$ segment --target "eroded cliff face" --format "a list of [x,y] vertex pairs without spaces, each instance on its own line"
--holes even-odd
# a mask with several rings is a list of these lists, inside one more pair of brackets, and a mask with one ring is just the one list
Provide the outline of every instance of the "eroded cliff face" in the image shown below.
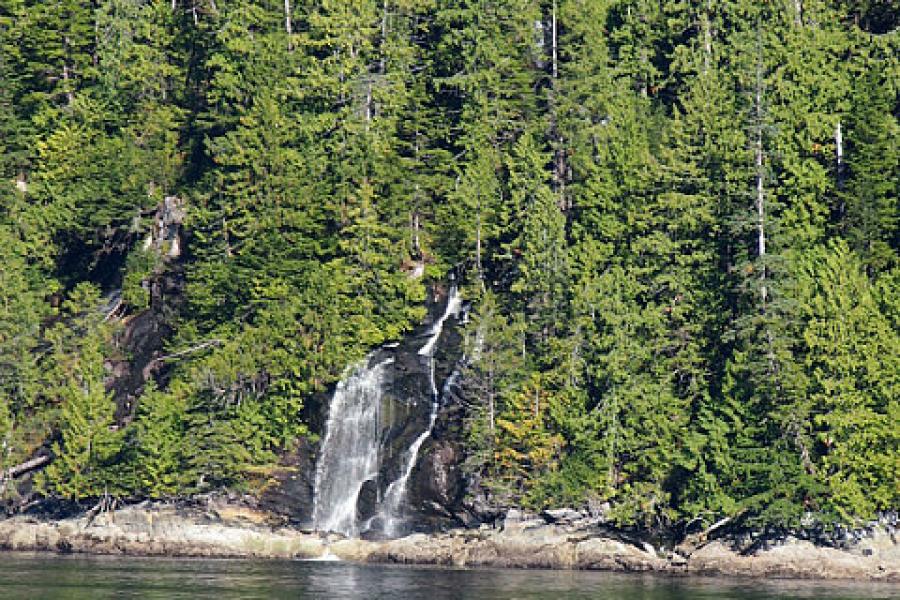
[[173,333],[172,321],[183,303],[185,286],[184,274],[179,267],[173,266],[169,271],[154,277],[146,282],[150,297],[150,306],[145,310],[121,319],[122,327],[115,340],[116,354],[108,359],[105,366],[107,372],[106,385],[116,402],[115,420],[118,427],[126,426],[134,418],[138,399],[149,381],[154,380],[159,387],[165,386],[168,378],[169,365],[165,362],[164,343]]

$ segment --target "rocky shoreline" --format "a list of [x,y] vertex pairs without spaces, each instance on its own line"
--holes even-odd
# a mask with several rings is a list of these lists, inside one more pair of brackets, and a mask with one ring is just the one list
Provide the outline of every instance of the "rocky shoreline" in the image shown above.
[[211,505],[203,509],[188,509],[162,505],[128,507],[102,513],[55,520],[20,515],[0,522],[0,549],[10,551],[38,551],[155,556],[296,559],[337,559],[357,562],[419,564],[470,567],[574,569],[655,572],[678,575],[714,575],[900,582],[900,546],[889,531],[879,531],[847,550],[820,546],[790,538],[776,545],[743,552],[720,540],[688,548],[665,550],[644,543],[627,541],[601,528],[575,523],[552,523],[517,513],[508,515],[500,526],[460,529],[434,534],[415,534],[395,540],[361,540],[327,536],[271,524],[271,514],[229,504]]

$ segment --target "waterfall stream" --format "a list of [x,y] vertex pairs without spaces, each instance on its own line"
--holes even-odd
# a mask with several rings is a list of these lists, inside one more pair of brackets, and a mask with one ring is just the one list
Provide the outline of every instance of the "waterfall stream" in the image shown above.
[[358,498],[363,485],[367,480],[377,476],[379,463],[378,409],[382,398],[384,373],[392,358],[369,366],[373,358],[370,354],[363,363],[350,371],[338,384],[330,406],[326,429],[316,470],[313,515],[316,530],[337,532],[353,538],[359,534],[356,512]]
[[[371,365],[374,354],[370,354],[362,364],[349,371],[338,385],[331,403],[316,471],[313,518],[316,530],[337,532],[352,538],[371,527],[375,518],[369,519],[361,528],[358,522],[357,507],[361,490],[367,481],[377,478],[380,466],[381,439],[379,433],[379,408],[384,397],[386,368],[394,361],[390,359]],[[377,514],[382,525],[382,532],[390,538],[399,534],[402,523],[402,511],[409,479],[415,467],[421,447],[432,433],[440,406],[440,398],[435,373],[435,348],[448,318],[459,315],[462,302],[455,284],[449,291],[444,312],[433,324],[427,333],[428,338],[417,354],[427,360],[431,395],[431,408],[426,428],[414,440],[402,455],[399,476],[387,486]]]
[[432,433],[440,405],[440,399],[435,374],[435,363],[434,354],[435,346],[443,330],[444,324],[449,317],[458,315],[461,308],[461,299],[454,284],[448,295],[446,307],[441,317],[434,324],[429,332],[429,338],[418,353],[429,361],[429,381],[432,395],[431,410],[427,427],[413,442],[406,453],[404,467],[399,478],[392,482],[387,489],[382,509],[382,516],[384,524],[384,533],[390,537],[395,537],[398,533],[402,518],[401,511],[403,501],[406,495],[408,480],[415,466],[421,446]]

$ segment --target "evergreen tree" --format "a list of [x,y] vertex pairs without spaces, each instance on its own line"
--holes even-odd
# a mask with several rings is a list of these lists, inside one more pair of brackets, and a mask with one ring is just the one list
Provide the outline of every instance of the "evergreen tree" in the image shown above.
[[71,500],[99,497],[108,493],[115,495],[121,491],[111,468],[121,447],[121,435],[113,429],[113,402],[104,385],[104,349],[106,333],[100,322],[102,315],[98,314],[99,295],[93,287],[83,283],[74,290],[64,306],[69,322],[56,324],[47,335],[47,340],[52,346],[48,376],[50,400],[59,407],[58,423],[59,439],[53,446],[54,459],[42,474],[42,486],[50,492]]
[[900,222],[897,199],[899,194],[897,177],[887,176],[900,170],[900,155],[897,148],[898,123],[890,108],[894,93],[879,74],[880,65],[876,64],[869,67],[854,83],[847,127],[847,182],[839,195],[841,223],[844,233],[855,249],[863,255],[872,273],[894,267],[900,238]]
[[893,449],[897,447],[896,420],[900,365],[900,337],[878,306],[877,293],[863,271],[861,261],[841,240],[809,252],[802,262],[798,301],[804,314],[804,366],[811,382],[809,393],[817,440],[817,477],[825,488],[814,508],[836,512],[843,523],[870,517],[878,510],[886,510],[897,503],[897,490],[891,481],[897,481],[900,465]]

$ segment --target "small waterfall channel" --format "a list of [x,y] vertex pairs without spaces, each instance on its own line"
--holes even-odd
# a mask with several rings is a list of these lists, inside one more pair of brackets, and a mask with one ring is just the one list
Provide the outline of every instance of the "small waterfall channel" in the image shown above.
[[329,409],[329,414],[316,471],[313,511],[314,526],[317,530],[337,532],[355,538],[359,533],[356,516],[356,505],[363,484],[378,475],[378,408],[382,399],[384,372],[391,360],[385,360],[372,365],[373,356],[369,355],[363,363],[351,369],[338,384]]
[[[380,500],[377,514],[360,523],[357,509],[361,493],[367,482],[376,481],[384,458],[379,411],[385,397],[389,369],[393,364],[394,358],[383,358],[383,353],[375,350],[361,364],[349,369],[337,386],[329,408],[324,437],[321,445],[314,484],[313,523],[316,530],[340,533],[349,537],[357,537],[380,524],[383,536],[394,537],[400,533],[403,520],[402,512],[410,477],[415,467],[421,448],[432,432],[438,415],[441,399],[435,375],[435,348],[450,316],[458,317],[462,308],[462,300],[454,284],[448,294],[444,311],[427,332],[427,339],[418,352],[420,359],[428,363],[431,407],[426,427],[400,456],[399,476],[387,485]],[[415,405],[415,398],[406,398],[406,403]]]

